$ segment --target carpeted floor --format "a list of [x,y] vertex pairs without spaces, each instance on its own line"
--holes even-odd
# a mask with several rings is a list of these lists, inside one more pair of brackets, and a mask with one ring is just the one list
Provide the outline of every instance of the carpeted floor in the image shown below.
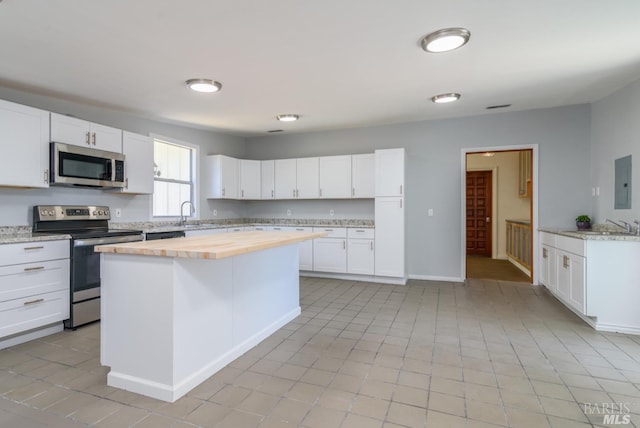
[[475,256],[467,256],[466,260],[467,266],[467,278],[482,279],[490,279],[507,281],[526,282],[530,282],[530,278],[524,273],[507,260],[493,259],[489,257]]

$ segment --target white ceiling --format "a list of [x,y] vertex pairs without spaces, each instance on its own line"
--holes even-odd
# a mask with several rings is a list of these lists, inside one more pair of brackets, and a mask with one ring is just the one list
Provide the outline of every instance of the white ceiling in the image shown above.
[[[484,114],[488,105],[512,103],[511,111],[592,102],[640,77],[640,0],[439,0],[107,0],[0,0],[0,85],[119,110],[154,119],[216,129],[245,136],[264,135],[267,130],[283,129],[287,132],[312,131]],[[427,54],[419,47],[420,38],[437,29],[460,26],[471,30],[471,40],[465,47],[449,53]],[[183,81],[191,78],[211,78],[224,84],[221,93],[201,94],[188,91]],[[431,95],[454,91],[463,94],[458,103],[437,106],[430,101]],[[295,123],[278,123],[274,116],[283,113],[298,113],[302,119]]]

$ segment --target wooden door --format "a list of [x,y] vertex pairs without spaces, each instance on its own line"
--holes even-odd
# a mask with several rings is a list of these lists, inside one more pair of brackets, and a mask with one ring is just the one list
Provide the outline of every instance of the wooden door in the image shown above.
[[491,257],[492,253],[492,239],[491,220],[492,214],[491,210],[492,202],[492,171],[467,171],[466,176],[466,249],[467,255],[478,255]]

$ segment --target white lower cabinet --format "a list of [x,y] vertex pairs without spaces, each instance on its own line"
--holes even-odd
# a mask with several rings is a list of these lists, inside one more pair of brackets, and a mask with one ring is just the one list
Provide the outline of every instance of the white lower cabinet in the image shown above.
[[404,198],[398,197],[377,197],[375,200],[375,241],[376,245],[375,258],[375,275],[389,277],[405,279],[406,275],[405,270],[405,219]]
[[[0,245],[0,296],[0,349],[43,336],[34,330],[59,323],[59,330],[62,330],[62,321],[69,318],[69,291],[70,267],[69,258],[70,246],[68,240],[20,243]],[[21,339],[18,334],[30,332]]]
[[216,228],[214,229],[207,229],[189,230],[185,231],[185,237],[202,236],[210,235],[215,234],[225,233],[229,230],[226,228]]
[[348,238],[347,245],[347,273],[353,274],[370,275],[374,275],[374,261],[375,257],[374,242],[374,229],[355,229],[349,228],[347,234]]
[[347,237],[346,228],[323,228],[314,227],[312,232],[326,232],[328,235],[322,238],[313,239],[313,270],[317,272],[347,273]]

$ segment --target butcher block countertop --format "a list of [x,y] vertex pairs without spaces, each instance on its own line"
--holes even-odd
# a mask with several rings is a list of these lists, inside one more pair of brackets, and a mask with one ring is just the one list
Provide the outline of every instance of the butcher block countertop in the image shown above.
[[296,243],[325,236],[327,233],[313,233],[265,231],[245,231],[192,237],[145,241],[116,244],[103,245],[95,247],[95,251],[106,253],[170,257],[210,259],[220,259],[280,246]]

